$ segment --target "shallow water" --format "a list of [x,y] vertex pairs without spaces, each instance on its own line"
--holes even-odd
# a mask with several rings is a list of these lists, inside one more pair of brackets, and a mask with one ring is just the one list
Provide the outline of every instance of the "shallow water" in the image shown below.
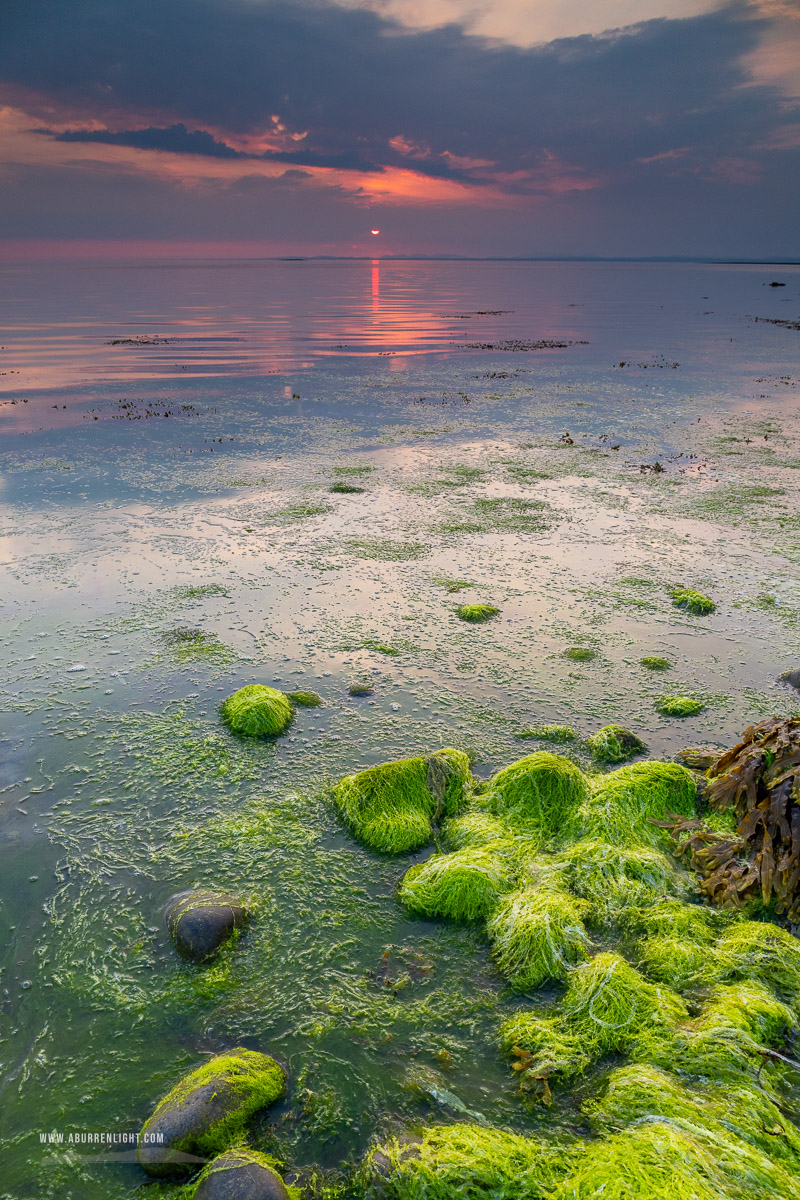
[[[136,1131],[158,1097],[205,1053],[240,1044],[272,1051],[288,1064],[293,1087],[255,1132],[295,1169],[357,1160],[375,1135],[424,1118],[458,1119],[419,1094],[419,1074],[493,1122],[520,1131],[575,1119],[567,1096],[546,1116],[523,1108],[495,1042],[500,1014],[524,1004],[500,981],[478,932],[406,919],[393,894],[411,859],[385,860],[355,845],[323,803],[326,781],[363,765],[448,744],[472,750],[480,776],[536,747],[516,734],[543,721],[572,722],[583,736],[611,720],[633,725],[657,757],[695,743],[728,745],[749,722],[797,707],[797,693],[776,679],[800,660],[798,350],[800,311],[800,268],[674,265],[306,262],[10,266],[0,271],[3,702],[0,718],[0,920],[3,926],[0,1068],[3,1197],[94,1197],[180,1193],[145,1183],[135,1166],[41,1145],[40,1132]],[[161,925],[167,898],[196,882],[251,896],[259,915],[239,947],[203,972],[176,962]],[[317,689],[325,707],[300,711],[288,735],[269,745],[240,745],[220,727],[216,704],[248,681]],[[670,605],[674,585],[696,586],[718,602],[712,617],[694,618]],[[684,721],[658,716],[654,701],[664,692],[698,695],[707,709]],[[460,600],[495,603],[502,614],[483,627],[459,623],[452,610]],[[199,652],[177,650],[164,634],[188,626],[209,635]],[[644,654],[666,655],[673,668],[655,676],[638,665]],[[350,698],[348,682],[365,677],[376,686],[372,698]],[[598,651],[586,664],[563,657],[576,644]],[[440,579],[467,579],[473,587],[450,596]],[[330,493],[337,479],[365,488],[361,494]]]

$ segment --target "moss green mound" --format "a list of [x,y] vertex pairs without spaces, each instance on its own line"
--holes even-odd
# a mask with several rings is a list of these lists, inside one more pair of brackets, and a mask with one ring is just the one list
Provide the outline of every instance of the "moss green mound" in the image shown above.
[[582,808],[580,815],[583,833],[588,836],[622,844],[648,843],[657,845],[669,839],[651,822],[665,819],[672,814],[690,817],[696,816],[696,784],[691,773],[678,764],[655,761],[647,761],[620,768],[596,780],[591,795]]
[[649,982],[633,967],[617,954],[602,953],[571,972],[560,1017],[569,1030],[581,1038],[585,1049],[595,1057],[614,1051],[623,1052],[629,1051],[642,1033],[660,1029],[665,1033],[688,1016],[682,999],[669,989]]
[[742,921],[733,925],[718,941],[717,952],[724,967],[725,978],[732,979],[758,980],[775,989],[800,1017],[800,941],[784,928],[766,922]]
[[692,589],[684,588],[674,588],[670,594],[674,606],[685,610],[695,615],[707,615],[715,611],[716,605],[710,598]]
[[555,1076],[567,1080],[582,1074],[590,1064],[591,1058],[579,1034],[570,1031],[556,1018],[539,1016],[531,1012],[521,1012],[502,1022],[499,1041],[503,1050],[515,1058],[514,1067],[518,1074],[522,1091],[538,1093],[547,1096],[549,1092],[549,1079]]
[[546,1200],[574,1152],[555,1143],[470,1124],[457,1124],[449,1126],[431,1126],[425,1129],[419,1142],[392,1141],[376,1149],[369,1157],[364,1170],[366,1194],[391,1200]]
[[323,704],[322,698],[318,693],[311,691],[295,691],[286,694],[287,699],[296,706],[301,707],[317,707]]
[[490,605],[478,603],[460,605],[456,610],[456,614],[460,619],[469,623],[484,623],[494,616],[499,614],[500,609]]
[[330,493],[341,494],[359,494],[364,493],[366,489],[359,486],[342,482],[335,482],[329,489]]
[[665,658],[660,656],[653,655],[643,657],[640,661],[642,666],[649,670],[658,671],[668,670],[672,664]]
[[658,712],[665,716],[674,717],[685,717],[695,715],[702,711],[705,707],[705,703],[695,698],[684,696],[663,696],[657,701],[656,706]]
[[523,822],[544,838],[556,836],[573,820],[574,814],[588,793],[588,784],[580,769],[567,759],[543,750],[521,759],[498,772],[491,780],[488,801],[491,811],[512,820]]
[[[740,1084],[757,1082],[765,1062],[765,1052],[783,1045],[796,1023],[793,1011],[779,1001],[767,987],[757,982],[743,982],[738,984],[716,986],[697,1017],[683,1023],[666,1039],[650,1030],[644,1032],[636,1048],[636,1057],[710,1082]],[[765,1077],[760,1084],[765,1087],[768,1081]]]
[[438,917],[457,922],[473,922],[486,918],[496,907],[500,896],[513,886],[513,876],[506,860],[491,847],[466,849],[443,855],[435,855],[423,863],[411,867],[402,881],[399,894],[403,905],[415,915],[430,918]]
[[649,931],[649,935],[640,944],[638,950],[639,961],[649,977],[680,991],[699,985],[714,977],[718,967],[718,956],[714,943],[720,927],[712,911],[699,905],[664,902],[642,912],[638,923]]
[[776,1195],[785,1200],[798,1200],[800,1189],[791,1171],[721,1128],[713,1131],[692,1122],[666,1118],[647,1117],[639,1124],[592,1144],[576,1168],[554,1193],[555,1200],[775,1200]]
[[597,651],[589,647],[584,647],[576,646],[574,647],[569,647],[563,651],[563,656],[572,661],[581,662],[593,661],[597,656]]
[[518,991],[534,990],[549,979],[564,980],[573,966],[587,958],[590,944],[582,919],[589,906],[584,902],[566,894],[528,887],[505,898],[488,923],[487,930],[498,969]]
[[587,745],[593,756],[598,762],[611,763],[621,762],[640,754],[645,753],[647,748],[645,744],[637,735],[621,726],[613,724],[602,728],[587,739]]
[[231,731],[239,736],[256,737],[271,737],[282,733],[292,720],[292,707],[286,696],[279,691],[264,685],[255,684],[244,686],[223,702],[220,710],[222,718]]
[[448,821],[445,830],[448,845],[455,850],[483,846],[493,842],[507,840],[511,834],[507,824],[500,819],[484,812],[471,812]]
[[467,755],[455,750],[443,749],[428,756],[400,760],[373,767],[344,778],[333,789],[333,801],[352,834],[361,842],[383,853],[401,853],[416,849],[426,844],[432,836],[434,822],[454,815],[465,805],[469,792],[471,776]]
[[189,1173],[195,1168],[197,1156],[208,1157],[225,1151],[239,1140],[250,1117],[259,1110],[273,1104],[283,1095],[286,1084],[286,1073],[270,1056],[240,1048],[213,1058],[183,1079],[161,1100],[141,1131],[137,1157],[140,1165],[147,1174],[157,1178],[177,1178]]
[[589,902],[592,922],[600,925],[621,924],[635,927],[640,923],[642,914],[666,897],[679,895],[687,889],[687,877],[677,871],[665,854],[647,846],[620,846],[597,839],[588,839],[575,843],[559,855],[564,881],[573,893]]

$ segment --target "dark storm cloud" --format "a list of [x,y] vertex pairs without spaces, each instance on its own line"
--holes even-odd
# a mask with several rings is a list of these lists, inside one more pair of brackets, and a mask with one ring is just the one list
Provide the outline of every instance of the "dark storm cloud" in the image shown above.
[[366,170],[404,164],[431,176],[469,179],[470,169],[449,157],[490,160],[493,172],[535,171],[551,152],[586,172],[612,172],[683,146],[697,156],[740,156],[793,116],[772,88],[743,85],[742,55],[753,49],[763,24],[740,6],[685,20],[659,20],[607,36],[574,38],[528,49],[490,43],[453,26],[425,32],[402,30],[373,12],[316,3],[275,3],[270,0],[76,0],[16,0],[0,43],[0,76],[7,100],[25,96],[25,110],[67,122],[101,121],[125,132],[109,134],[79,129],[60,135],[62,140],[98,141],[216,157],[235,157],[239,152],[223,140],[274,131],[276,116],[289,133],[306,134],[301,148],[273,151],[269,156],[291,165]]

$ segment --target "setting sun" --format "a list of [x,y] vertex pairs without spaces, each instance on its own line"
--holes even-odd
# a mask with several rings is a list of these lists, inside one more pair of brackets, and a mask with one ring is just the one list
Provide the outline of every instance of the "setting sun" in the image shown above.
[[373,229],[370,231],[373,236],[378,234],[380,233],[380,229]]

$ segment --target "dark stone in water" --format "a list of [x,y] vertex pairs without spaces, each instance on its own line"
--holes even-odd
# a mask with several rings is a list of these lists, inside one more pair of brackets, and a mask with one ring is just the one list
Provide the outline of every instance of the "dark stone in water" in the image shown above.
[[138,1164],[151,1178],[180,1179],[242,1140],[247,1122],[256,1112],[273,1104],[284,1094],[287,1074],[272,1057],[258,1052],[238,1048],[213,1058],[178,1082],[159,1103],[141,1131],[137,1153]]
[[212,1161],[201,1175],[192,1200],[289,1200],[289,1193],[282,1179],[263,1156],[247,1149],[236,1149],[227,1152]]
[[193,962],[204,962],[211,959],[236,930],[244,926],[248,919],[248,910],[237,900],[229,895],[206,892],[194,893],[182,893],[172,898],[167,907],[165,918],[168,930],[175,946],[181,956]]
[[797,668],[783,673],[780,677],[780,681],[784,682],[797,689],[800,690],[800,668]]

